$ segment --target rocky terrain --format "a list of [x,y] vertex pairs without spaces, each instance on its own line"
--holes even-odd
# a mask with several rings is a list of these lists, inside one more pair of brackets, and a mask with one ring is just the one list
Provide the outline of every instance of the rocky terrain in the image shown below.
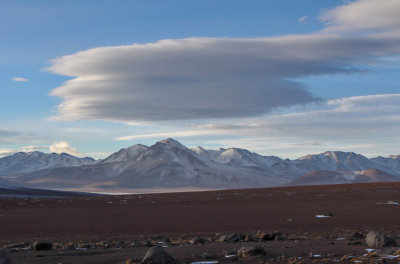
[[358,184],[288,187],[184,193],[125,195],[45,199],[14,199],[0,200],[0,245],[7,250],[11,260],[15,263],[161,263],[143,259],[147,251],[157,245],[162,247],[177,263],[188,263],[210,261],[205,263],[391,263],[399,263],[400,223],[400,183],[362,183]]
[[294,160],[284,159],[272,156],[263,156],[244,149],[234,148],[213,150],[209,150],[199,147],[190,149],[173,139],[165,139],[151,146],[137,145],[128,148],[122,149],[103,160],[95,161],[89,158],[82,159],[66,154],[45,154],[40,152],[24,153],[19,153],[0,159],[0,180],[12,186],[39,188],[94,190],[108,193],[122,188],[138,190],[136,189],[170,189],[185,188],[209,190],[266,187],[293,185],[341,184],[346,183],[400,181],[400,156],[379,157],[369,159],[359,154],[351,152],[329,151],[320,154],[304,156]]

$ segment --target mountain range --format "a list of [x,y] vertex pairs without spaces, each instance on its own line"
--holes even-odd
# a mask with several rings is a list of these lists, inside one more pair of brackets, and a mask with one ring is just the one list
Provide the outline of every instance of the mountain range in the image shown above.
[[400,155],[395,156],[370,158],[351,152],[329,151],[324,153],[304,156],[294,160],[284,159],[273,156],[263,156],[245,149],[235,148],[212,150],[207,150],[201,147],[190,149],[173,139],[165,139],[149,147],[139,144],[120,150],[101,160],[95,160],[91,158],[79,158],[65,153],[59,154],[54,153],[48,154],[40,152],[18,153],[0,159],[0,184],[7,185],[40,188],[100,188],[104,189],[127,188],[137,189],[144,188],[186,188],[219,189],[269,187],[287,185],[305,185],[384,181],[400,181]]

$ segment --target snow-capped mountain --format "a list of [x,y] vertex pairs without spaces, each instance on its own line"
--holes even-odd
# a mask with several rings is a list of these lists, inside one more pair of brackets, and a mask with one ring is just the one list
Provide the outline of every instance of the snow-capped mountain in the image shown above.
[[277,185],[283,182],[276,178],[272,178],[260,172],[255,173],[245,169],[239,170],[227,165],[216,162],[199,154],[195,151],[189,149],[177,141],[172,139],[167,139],[157,143],[140,153],[123,172],[113,180],[124,186],[139,187],[189,187],[222,188],[227,187],[236,188],[254,186],[258,184],[265,185]]
[[332,151],[328,151],[321,154],[313,155],[307,155],[294,161],[298,166],[298,167],[306,169],[311,168],[314,170],[324,170],[337,171],[335,170],[347,171],[364,170],[362,169],[374,168],[375,165],[374,162],[362,155],[351,152]]
[[363,182],[388,182],[399,181],[400,179],[383,171],[375,169],[369,169],[367,170],[350,172],[342,171],[322,171],[320,170],[311,172],[300,177],[286,184],[286,185],[290,186],[301,185],[312,185],[335,184],[362,183]]
[[6,157],[0,158],[0,175],[7,175],[24,173],[28,173],[40,170],[52,168],[78,166],[90,164],[94,164],[96,161],[90,157],[80,158],[71,155],[66,153],[59,154],[55,153],[48,154],[37,151],[32,152],[20,152]]
[[400,156],[380,157],[369,159],[359,154],[351,152],[329,151],[321,154],[309,155],[294,160],[284,159],[273,156],[263,156],[244,149],[235,148],[212,150],[207,150],[201,147],[190,149],[173,139],[165,139],[151,146],[137,145],[120,150],[105,159],[96,162],[92,159],[80,159],[67,154],[21,153],[0,159],[0,175],[12,185],[47,188],[82,187],[113,188],[155,188],[159,187],[168,188],[187,187],[215,189],[262,187],[268,187],[307,182],[311,184],[355,182],[362,181],[391,181],[400,180]]
[[133,146],[119,150],[119,151],[112,154],[103,160],[102,160],[98,163],[102,164],[120,162],[124,162],[129,161],[134,159],[142,152],[148,148],[147,146],[139,144]]
[[400,176],[400,155],[391,155],[387,157],[380,157],[372,158],[371,160],[375,165],[374,169],[375,168],[385,171],[396,176]]

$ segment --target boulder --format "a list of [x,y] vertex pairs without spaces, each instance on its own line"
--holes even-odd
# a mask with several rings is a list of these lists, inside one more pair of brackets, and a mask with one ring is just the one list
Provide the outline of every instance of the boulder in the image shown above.
[[395,240],[390,237],[387,236],[380,232],[372,231],[370,231],[367,235],[365,239],[366,242],[369,247],[374,248],[379,248],[387,246],[395,245]]
[[256,232],[254,236],[257,239],[261,241],[267,241],[274,240],[277,235],[281,235],[281,233],[279,232],[267,233],[259,230],[259,231]]
[[147,251],[142,261],[142,263],[147,264],[162,264],[175,263],[175,260],[160,246],[156,246]]
[[12,264],[12,260],[10,259],[9,252],[8,250],[4,248],[0,248],[0,264]]
[[44,250],[52,250],[53,246],[53,243],[49,241],[47,241],[41,240],[43,241],[38,241],[34,242],[33,247],[33,249],[37,251]]
[[260,246],[248,247],[244,246],[237,251],[237,255],[244,258],[253,256],[266,255],[266,251],[261,247]]

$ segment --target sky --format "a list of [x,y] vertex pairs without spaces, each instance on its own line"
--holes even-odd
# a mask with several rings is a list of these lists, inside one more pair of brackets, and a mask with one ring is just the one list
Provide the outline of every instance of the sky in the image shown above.
[[14,1],[0,0],[0,157],[20,151],[66,152],[74,155],[103,158],[120,149],[137,144],[151,145],[160,140],[171,137],[190,147],[200,146],[210,149],[236,147],[249,149],[260,154],[294,159],[307,154],[335,150],[356,152],[370,157],[400,154],[400,0],[314,1],[264,0],[118,1],[89,0],[49,1]]

